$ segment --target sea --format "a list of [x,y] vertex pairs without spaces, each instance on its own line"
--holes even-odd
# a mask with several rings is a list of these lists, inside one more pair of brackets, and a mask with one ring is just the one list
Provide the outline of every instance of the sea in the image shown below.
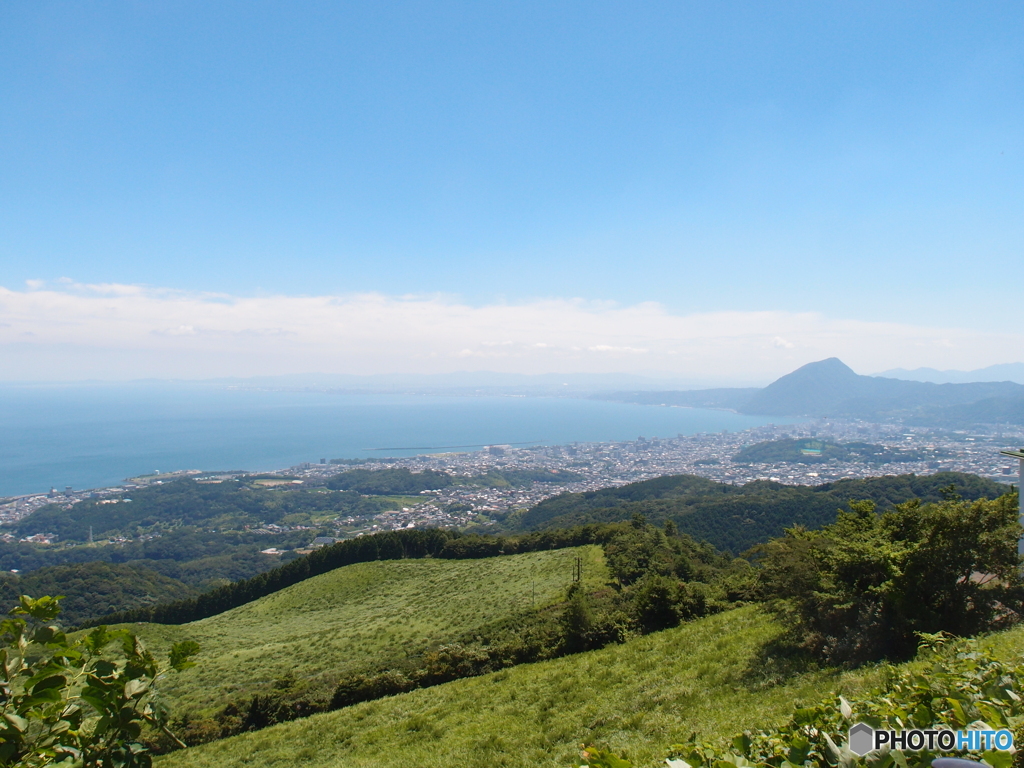
[[112,486],[137,475],[190,469],[268,471],[331,458],[375,458],[470,450],[493,444],[542,445],[613,441],[742,430],[782,420],[715,410],[639,405],[573,397],[472,396],[264,390],[180,384],[80,385],[22,385],[0,384],[0,496],[31,494],[68,486],[78,490]]

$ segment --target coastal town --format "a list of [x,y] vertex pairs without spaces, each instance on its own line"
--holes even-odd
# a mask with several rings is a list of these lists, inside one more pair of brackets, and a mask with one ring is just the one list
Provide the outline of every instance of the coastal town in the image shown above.
[[[1001,450],[1024,444],[1024,432],[1011,431],[967,433],[910,428],[900,425],[824,420],[779,426],[770,425],[739,432],[686,435],[669,438],[639,437],[631,441],[524,447],[495,445],[468,451],[367,460],[323,459],[259,475],[263,484],[317,487],[334,475],[356,467],[367,470],[405,468],[415,472],[435,470],[454,476],[454,485],[422,491],[416,501],[363,518],[347,517],[335,519],[329,536],[320,535],[311,541],[311,547],[332,543],[336,539],[380,531],[417,527],[492,527],[510,515],[558,494],[584,492],[674,474],[691,474],[734,485],[763,479],[789,485],[818,485],[846,478],[948,471],[969,472],[1009,485],[1019,482],[1017,462],[999,454]],[[84,499],[101,499],[101,503],[130,503],[129,493],[136,488],[189,476],[200,482],[217,482],[226,478],[191,469],[131,479],[118,487],[84,490],[65,488],[0,501],[0,522],[13,522],[48,504],[72,505]],[[840,444],[867,443],[887,448],[885,463],[845,460],[746,463],[735,458],[747,446],[789,438],[808,438]],[[546,470],[543,481],[491,486],[461,480],[517,470]],[[295,527],[267,526],[257,532],[268,534],[293,532]],[[33,536],[34,543],[50,543],[44,533]]]
[[[579,493],[675,474],[691,474],[726,483],[742,485],[759,479],[791,485],[818,485],[842,479],[904,474],[929,474],[945,471],[968,472],[1006,484],[1018,483],[1018,463],[998,453],[1002,449],[1024,442],[1024,433],[943,433],[888,424],[831,421],[781,426],[770,425],[745,431],[660,438],[639,437],[632,441],[528,447],[490,446],[478,451],[381,460],[359,464],[366,469],[406,467],[415,472],[432,469],[468,478],[502,470],[543,469],[583,478],[560,482],[535,482],[525,487],[487,488],[460,484],[423,493],[424,502],[376,517],[370,531],[434,525],[463,527],[475,523],[484,525],[563,493]],[[733,460],[744,447],[763,442],[807,436],[838,443],[865,442],[884,446],[914,456],[914,460],[879,463],[844,461],[804,463],[747,464]],[[313,481],[331,476],[339,470],[335,465],[311,464],[290,468],[284,472]]]

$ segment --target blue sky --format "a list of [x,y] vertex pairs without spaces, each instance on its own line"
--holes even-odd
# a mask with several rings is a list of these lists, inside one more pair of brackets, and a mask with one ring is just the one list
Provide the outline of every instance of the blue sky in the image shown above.
[[[323,369],[325,353],[337,372],[496,370],[632,370],[730,378],[768,377],[835,353],[864,373],[894,367],[968,368],[1023,359],[1024,133],[1024,7],[1017,3],[276,3],[250,2],[4,3],[0,10],[0,346],[19,377],[40,378],[61,358],[89,375],[238,375]],[[367,300],[396,323],[378,337],[359,324]],[[255,336],[263,340],[234,363],[226,351]]]

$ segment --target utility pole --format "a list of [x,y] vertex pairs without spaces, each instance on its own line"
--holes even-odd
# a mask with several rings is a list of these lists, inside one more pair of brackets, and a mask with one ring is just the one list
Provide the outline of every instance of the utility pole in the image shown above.
[[576,557],[574,562],[573,571],[573,583],[580,583],[582,579],[582,574],[583,566],[581,557]]
[[[1020,469],[1018,477],[1019,519],[1020,524],[1024,526],[1024,493],[1021,492],[1021,485],[1024,484],[1024,447],[1019,450],[1006,450],[999,452],[1003,455],[1016,458],[1020,461]],[[1024,535],[1018,540],[1018,556],[1024,556]]]

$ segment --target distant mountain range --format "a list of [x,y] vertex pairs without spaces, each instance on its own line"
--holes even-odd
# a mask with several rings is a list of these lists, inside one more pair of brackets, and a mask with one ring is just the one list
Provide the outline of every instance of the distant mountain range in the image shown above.
[[948,370],[940,370],[926,367],[910,370],[899,368],[889,370],[874,375],[881,377],[941,384],[948,383],[962,383],[1008,381],[1024,384],[1024,362],[994,365],[970,371]]
[[732,388],[680,391],[618,392],[598,395],[603,399],[642,403],[728,409],[755,415],[857,418],[873,421],[902,421],[909,424],[928,426],[960,427],[976,424],[1024,424],[1024,385],[1008,381],[985,381],[965,383],[935,383],[857,374],[836,357],[808,364],[762,388]]

